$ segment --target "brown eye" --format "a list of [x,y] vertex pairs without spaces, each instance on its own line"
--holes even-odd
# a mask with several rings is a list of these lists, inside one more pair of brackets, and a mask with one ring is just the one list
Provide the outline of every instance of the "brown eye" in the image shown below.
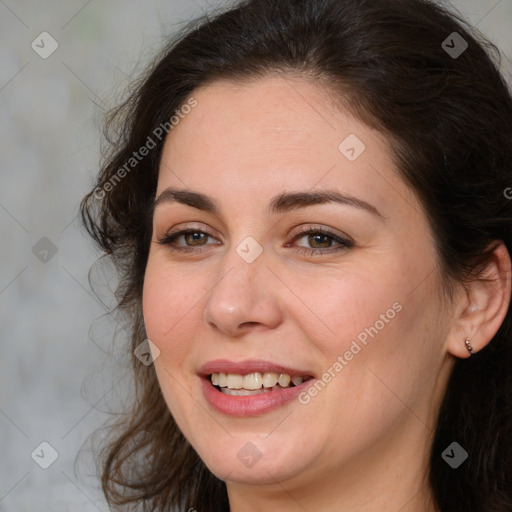
[[[197,253],[207,249],[209,244],[208,241],[209,238],[214,239],[212,235],[197,229],[187,229],[168,234],[157,242],[161,245],[168,246],[173,251],[183,252],[187,253],[192,251]],[[218,245],[218,241],[212,245]]]
[[312,234],[308,235],[308,242],[312,248],[328,248],[332,246],[333,238],[326,235],[318,233],[319,234]]
[[190,232],[183,235],[187,245],[193,246],[204,245],[208,239],[208,235],[204,233],[200,232]]
[[305,252],[311,255],[316,255],[327,254],[338,251],[346,250],[354,247],[354,242],[347,238],[342,237],[336,234],[323,229],[312,227],[310,227],[303,230],[294,237],[292,245],[295,245],[297,250],[301,252]]

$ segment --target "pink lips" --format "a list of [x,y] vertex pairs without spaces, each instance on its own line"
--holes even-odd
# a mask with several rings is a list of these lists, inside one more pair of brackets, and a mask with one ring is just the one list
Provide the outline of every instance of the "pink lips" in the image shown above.
[[227,373],[244,375],[255,372],[261,372],[259,373],[269,372],[284,373],[293,376],[301,376],[312,375],[310,371],[306,370],[297,370],[267,361],[257,360],[247,360],[235,363],[235,362],[224,359],[218,359],[204,364],[200,369],[200,375],[205,376],[215,373]]
[[291,401],[314,382],[314,378],[308,380],[297,386],[248,396],[233,396],[222,393],[211,383],[210,374],[215,373],[228,373],[244,375],[255,372],[263,373],[268,372],[285,373],[291,376],[312,376],[310,371],[293,369],[266,361],[256,360],[248,360],[236,363],[228,360],[216,360],[207,363],[201,367],[200,371],[203,393],[206,399],[215,410],[227,415],[238,416],[253,416],[269,412]]

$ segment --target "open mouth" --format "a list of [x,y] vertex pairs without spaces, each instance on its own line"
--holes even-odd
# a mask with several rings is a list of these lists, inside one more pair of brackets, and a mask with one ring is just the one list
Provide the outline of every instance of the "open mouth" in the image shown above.
[[311,375],[297,376],[291,376],[285,373],[269,372],[262,373],[258,372],[244,374],[246,375],[226,373],[213,373],[207,376],[214,387],[219,391],[227,395],[236,396],[246,396],[272,392],[276,392],[280,390],[298,386],[304,382],[313,378]]

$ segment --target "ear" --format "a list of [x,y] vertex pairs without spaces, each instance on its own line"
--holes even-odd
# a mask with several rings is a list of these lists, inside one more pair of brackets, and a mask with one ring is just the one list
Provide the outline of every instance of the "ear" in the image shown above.
[[500,241],[494,250],[489,254],[483,271],[479,277],[461,286],[454,309],[454,322],[447,340],[447,351],[458,358],[466,358],[471,355],[465,344],[465,339],[470,338],[471,345],[475,353],[483,349],[494,337],[506,316],[510,304],[511,288],[511,262],[509,254],[504,243]]

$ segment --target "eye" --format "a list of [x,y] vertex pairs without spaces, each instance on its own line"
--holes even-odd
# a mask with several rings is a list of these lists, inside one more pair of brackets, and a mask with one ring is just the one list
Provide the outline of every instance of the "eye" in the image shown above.
[[[292,243],[286,244],[285,247],[289,247],[294,246],[297,251],[303,253],[308,253],[312,255],[326,254],[348,249],[354,246],[354,242],[348,238],[343,237],[323,228],[312,226],[308,226],[301,229],[293,238]],[[221,243],[210,234],[202,230],[193,228],[186,228],[166,235],[157,241],[159,244],[169,247],[170,250],[185,253],[200,253],[208,249],[209,244],[208,239],[214,239],[213,245],[218,245]],[[298,243],[296,242],[304,239],[305,244]]]
[[313,226],[307,226],[309,227],[302,228],[299,233],[295,235],[292,241],[296,243],[297,241],[304,240],[306,245],[300,244],[295,244],[296,248],[299,252],[308,253],[311,255],[324,254],[345,250],[354,246],[354,242],[347,238],[338,235],[326,229]]
[[[207,248],[208,238],[213,238],[213,236],[208,233],[198,229],[193,229],[189,228],[165,235],[164,237],[158,240],[158,244],[168,246],[171,250],[189,253],[190,252],[201,252]],[[216,242],[217,245],[220,242]],[[179,243],[181,241],[184,243]]]

